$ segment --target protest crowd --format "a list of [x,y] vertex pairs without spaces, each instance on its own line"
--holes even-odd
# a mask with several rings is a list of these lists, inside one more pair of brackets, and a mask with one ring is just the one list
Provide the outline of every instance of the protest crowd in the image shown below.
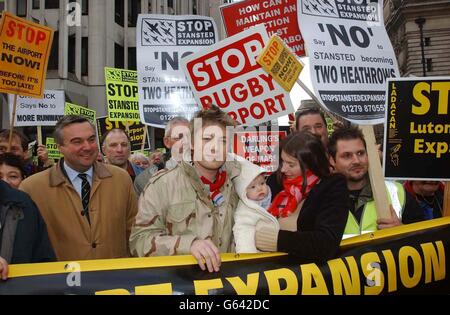
[[[288,94],[302,68],[288,47],[273,40],[262,24],[249,28],[218,43],[215,24],[209,18],[199,19],[188,33],[183,16],[174,17],[172,22],[153,21],[153,16],[139,15],[142,34],[142,42],[137,44],[137,72],[123,69],[105,68],[108,117],[95,117],[95,111],[65,101],[63,91],[35,91],[29,86],[23,95],[44,97],[50,102],[61,97],[61,113],[49,113],[45,110],[13,116],[11,127],[0,130],[0,282],[7,281],[10,265],[35,263],[160,256],[192,255],[204,273],[220,272],[222,265],[222,254],[271,253],[282,252],[301,263],[324,263],[339,256],[342,242],[359,235],[444,217],[444,183],[439,180],[377,180],[372,177],[374,164],[379,165],[378,154],[387,153],[382,163],[403,167],[407,164],[400,154],[404,139],[383,142],[390,147],[375,146],[364,131],[365,117],[373,114],[378,123],[385,119],[386,134],[395,136],[400,130],[400,116],[384,118],[384,97],[386,92],[390,115],[399,112],[401,82],[389,83],[399,74],[389,49],[379,53],[387,56],[364,58],[365,66],[354,65],[356,49],[369,45],[369,35],[350,54],[341,54],[339,58],[347,58],[345,66],[333,53],[322,53],[315,39],[309,43],[311,66],[316,97],[303,107]],[[166,78],[146,57],[158,55],[160,45],[154,42],[175,40],[175,31],[184,39],[177,44],[182,60]],[[446,91],[441,83],[437,88],[418,85],[425,90],[403,94],[416,97],[411,115],[426,115],[431,103],[425,96]],[[28,139],[19,127],[35,125],[39,129],[46,119],[53,130],[52,138]],[[146,143],[147,129],[147,125],[164,128],[163,149]],[[326,32],[311,29],[318,22],[303,8],[303,18],[300,23],[307,44],[309,34]],[[350,39],[340,34],[332,24],[326,24],[336,46],[347,39],[341,46],[350,46]],[[388,204],[380,217],[375,181],[384,189]],[[291,126],[279,131],[274,120],[292,114]],[[433,145],[417,138],[413,146],[419,155],[427,146],[430,151]],[[179,81],[179,86],[164,86],[160,95],[178,94],[163,100],[154,99],[161,85]],[[447,143],[436,142],[437,158],[449,152]],[[15,112],[17,100],[25,109],[26,100],[9,97]],[[190,51],[190,35],[198,46],[199,53]],[[15,45],[3,44],[0,48],[16,53]],[[370,31],[373,38],[379,36],[380,30],[374,26]],[[36,58],[45,57],[45,51],[36,49]],[[438,104],[438,116],[448,107]],[[445,97],[435,94],[433,101],[443,101]],[[171,22],[180,24],[170,33]],[[168,99],[176,99],[176,104],[163,103]],[[266,62],[273,67],[268,70],[261,63]],[[2,19],[14,18],[7,13]]]
[[[101,143],[103,154],[99,152],[94,126],[85,118],[78,116],[65,116],[56,125],[54,136],[63,156],[57,163],[48,163],[45,147],[38,156],[41,167],[28,166],[32,173],[26,173],[28,140],[19,132],[15,130],[11,146],[15,151],[8,150],[7,136],[0,136],[0,163],[2,214],[1,262],[3,279],[7,278],[9,264],[39,262],[191,254],[196,258],[201,269],[211,272],[220,270],[220,253],[286,252],[303,261],[325,261],[335,256],[342,238],[442,216],[442,185],[438,182],[409,181],[404,183],[386,181],[393,204],[391,220],[377,219],[368,174],[368,161],[365,138],[357,126],[341,125],[328,137],[324,116],[318,107],[303,108],[297,112],[294,130],[280,142],[280,161],[277,171],[271,175],[253,163],[228,152],[230,127],[237,123],[217,107],[213,106],[209,109],[199,111],[190,122],[181,117],[173,120],[166,127],[164,140],[169,152],[150,161],[142,154],[130,154],[130,143],[123,129],[113,129],[103,136]],[[194,119],[203,122],[200,130],[194,130]],[[18,212],[23,220],[14,220]],[[0,135],[9,134],[5,129]]]

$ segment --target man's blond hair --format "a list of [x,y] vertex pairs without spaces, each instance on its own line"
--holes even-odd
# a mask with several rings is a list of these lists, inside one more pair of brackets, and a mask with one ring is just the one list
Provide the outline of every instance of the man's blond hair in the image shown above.
[[214,104],[209,106],[209,108],[198,111],[190,122],[189,126],[192,139],[194,138],[194,125],[195,119],[201,119],[202,125],[203,126],[218,125],[225,128],[231,126],[236,126],[240,124]]

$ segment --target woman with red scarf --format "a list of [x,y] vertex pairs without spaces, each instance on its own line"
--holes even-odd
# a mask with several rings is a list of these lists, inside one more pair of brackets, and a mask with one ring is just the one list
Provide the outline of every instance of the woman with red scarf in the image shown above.
[[325,261],[335,256],[338,252],[348,215],[348,192],[345,177],[339,174],[331,174],[328,159],[324,147],[319,138],[308,132],[304,131],[291,134],[282,141],[280,147],[281,159],[278,171],[278,177],[284,188],[274,199],[268,211],[278,218],[280,229],[263,221],[259,221],[256,227],[256,247],[263,251],[275,251],[286,252],[304,261]]

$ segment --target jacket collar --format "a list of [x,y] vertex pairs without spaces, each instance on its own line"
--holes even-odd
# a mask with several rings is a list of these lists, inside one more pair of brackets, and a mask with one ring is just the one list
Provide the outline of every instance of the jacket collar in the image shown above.
[[[50,186],[52,187],[60,185],[65,182],[66,182],[67,178],[62,169],[63,158],[61,158],[59,162],[51,168],[50,169]],[[95,161],[93,165],[94,171],[93,175],[94,174],[93,178],[98,177],[96,178],[103,179],[108,177],[112,177],[112,175],[105,165],[96,161]]]
[[[234,159],[230,161],[226,161],[223,167],[227,173],[227,180],[232,180],[236,177],[240,175],[241,169],[241,167],[239,163]],[[185,161],[181,161],[180,166],[185,174],[189,176],[188,177],[192,179],[194,178],[198,179],[198,182],[201,183],[199,176],[195,167],[193,164]]]
[[[181,161],[180,166],[182,170],[188,177],[194,189],[199,193],[199,197],[213,208],[213,206],[210,199],[208,199],[209,193],[205,190],[204,186],[201,181],[196,169],[192,163],[184,161]],[[240,165],[234,158],[232,161],[225,161],[224,168],[227,173],[227,178],[226,183],[231,182],[235,177],[239,176],[241,169]]]
[[15,189],[14,189],[7,183],[2,180],[0,180],[0,204],[13,203],[22,203],[23,199],[23,197],[20,192]]

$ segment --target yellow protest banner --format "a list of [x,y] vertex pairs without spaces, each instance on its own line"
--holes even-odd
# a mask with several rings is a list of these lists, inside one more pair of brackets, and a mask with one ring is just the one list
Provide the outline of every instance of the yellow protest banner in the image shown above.
[[56,160],[60,159],[61,155],[61,154],[55,142],[54,138],[52,138],[48,137],[47,139],[46,137],[46,146],[48,154],[48,158],[51,159]]
[[273,35],[258,57],[257,61],[265,71],[272,75],[275,81],[281,85],[286,91],[290,91],[297,80],[304,66],[297,60],[295,55],[291,51],[284,43],[282,39],[277,35]]
[[15,94],[37,98],[43,97],[46,72],[54,31],[50,28],[18,17],[8,12],[3,12],[0,24],[0,47],[1,51],[0,60],[0,92]]
[[77,115],[85,117],[95,125],[96,123],[96,111],[85,107],[70,103],[66,102],[65,105],[65,115]]
[[110,121],[133,121],[140,122],[138,99],[137,71],[136,71],[105,67],[105,76],[108,117]]

